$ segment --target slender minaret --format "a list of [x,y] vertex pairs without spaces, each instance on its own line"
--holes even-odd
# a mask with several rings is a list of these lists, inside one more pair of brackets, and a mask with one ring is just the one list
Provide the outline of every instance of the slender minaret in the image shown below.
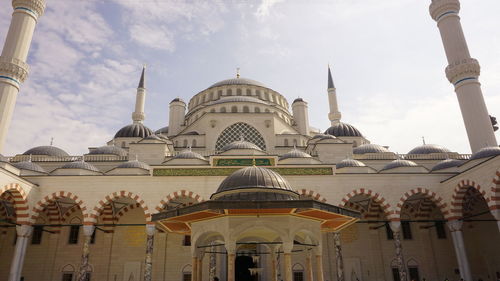
[[186,105],[184,101],[179,98],[174,98],[169,105],[169,123],[168,136],[174,136],[181,132],[183,124],[184,124],[185,118]]
[[292,104],[292,107],[293,117],[296,124],[297,130],[300,134],[305,135],[309,135],[310,131],[308,115],[308,105],[306,101],[305,101],[301,98],[296,98]]
[[336,93],[336,89],[334,85],[331,73],[330,67],[328,65],[328,89],[327,87],[329,101],[329,105],[330,109],[329,118],[331,122],[331,126],[332,125],[339,123],[341,118],[341,114],[338,108],[338,105]]
[[432,0],[429,10],[432,17],[436,22],[441,34],[442,40],[449,65],[446,68],[446,75],[449,81],[454,85],[468,136],[471,149],[473,153],[484,147],[491,146],[497,146],[497,143],[478,79],[480,72],[480,67],[478,61],[470,56],[467,44],[464,36],[459,17],[460,3],[458,0]]
[[132,114],[132,119],[134,123],[142,123],[145,119],[145,115],[144,111],[145,101],[146,92],[145,83],[145,66],[143,66],[142,72],[139,84],[137,90],[135,109],[135,110]]
[[10,26],[0,58],[0,153],[2,152],[8,131],[20,86],[26,79],[28,75],[29,67],[26,62],[34,31],[38,18],[43,14],[45,7],[45,0],[13,0],[12,5],[14,9]]

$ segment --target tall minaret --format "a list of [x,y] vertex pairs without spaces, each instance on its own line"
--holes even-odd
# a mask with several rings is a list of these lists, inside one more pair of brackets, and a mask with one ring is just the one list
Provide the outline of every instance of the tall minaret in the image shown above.
[[470,56],[467,44],[464,36],[459,17],[460,3],[458,0],[432,0],[429,10],[432,17],[436,21],[441,34],[442,40],[449,65],[446,68],[446,75],[449,81],[454,85],[471,147],[473,153],[486,146],[497,146],[497,143],[478,79],[480,72],[480,67],[478,61]]
[[341,118],[341,114],[338,108],[338,105],[336,93],[336,89],[334,85],[331,73],[330,67],[328,65],[328,89],[327,87],[329,101],[329,105],[330,109],[329,118],[331,122],[331,126],[332,125],[339,123]]
[[34,31],[38,18],[43,14],[45,7],[45,0],[13,0],[12,5],[14,9],[10,26],[0,59],[0,153],[2,152],[8,131],[20,86],[26,79],[28,75],[29,67],[26,62]]
[[139,84],[137,90],[135,109],[135,110],[132,114],[132,119],[134,123],[142,123],[145,119],[145,115],[144,111],[145,101],[146,92],[145,83],[145,65],[142,70],[142,72]]

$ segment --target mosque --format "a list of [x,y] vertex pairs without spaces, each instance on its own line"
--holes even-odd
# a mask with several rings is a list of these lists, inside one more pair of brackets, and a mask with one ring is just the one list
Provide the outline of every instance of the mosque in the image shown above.
[[[432,0],[429,11],[440,31],[449,65],[445,76],[454,85],[473,154],[462,154],[438,145],[424,144],[404,154],[393,153],[388,147],[371,143],[358,128],[342,120],[332,73],[328,70],[324,100],[329,102],[331,127],[321,133],[309,125],[307,101],[299,98],[291,103],[271,86],[238,76],[218,82],[197,93],[187,102],[177,98],[170,102],[168,125],[155,131],[145,126],[146,70],[141,71],[132,123],[118,130],[112,140],[103,140],[103,146],[90,148],[86,155],[71,155],[56,146],[36,146],[20,154],[0,157],[0,280],[125,281],[153,280],[206,281],[322,281],[500,280],[500,153],[478,80],[480,69],[478,61],[470,56],[459,18],[459,0]],[[17,95],[28,74],[27,56],[36,24],[45,9],[45,0],[12,0],[14,13],[0,58],[0,153],[6,138]]]

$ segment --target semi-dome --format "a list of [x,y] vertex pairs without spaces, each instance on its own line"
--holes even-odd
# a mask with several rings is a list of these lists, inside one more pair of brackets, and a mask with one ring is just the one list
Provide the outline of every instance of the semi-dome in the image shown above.
[[306,153],[295,148],[290,151],[282,155],[279,159],[279,160],[283,160],[291,158],[311,158],[312,156],[307,153]]
[[92,151],[89,152],[89,155],[104,155],[102,154],[110,155],[125,156],[127,155],[127,151],[119,147],[112,145],[108,145],[106,146],[102,146],[92,150]]
[[221,86],[241,85],[246,85],[263,87],[268,88],[267,86],[266,86],[262,83],[251,79],[243,78],[231,78],[233,79],[228,79],[220,81],[214,84],[207,88],[208,89]]
[[472,155],[470,159],[471,160],[479,159],[484,158],[491,157],[495,156],[500,155],[500,147],[494,146],[492,147],[486,147],[482,148],[473,154]]
[[122,128],[115,134],[114,138],[124,137],[125,138],[130,138],[135,137],[144,138],[154,133],[153,132],[153,131],[141,123],[133,123]]
[[262,167],[250,166],[236,171],[226,178],[220,185],[216,192],[212,195],[211,199],[218,200],[290,200],[298,199],[299,195],[293,191],[289,183],[280,175],[276,172]]
[[390,152],[388,149],[382,146],[375,144],[363,144],[353,149],[353,153],[356,154],[361,155],[359,154],[374,153],[386,153]]
[[442,146],[433,144],[426,144],[415,147],[406,154],[422,154],[441,153],[447,153],[451,152],[450,150]]
[[49,156],[62,157],[69,156],[69,154],[63,150],[57,147],[53,146],[39,146],[30,149],[23,153],[23,155],[44,155]]
[[39,165],[30,161],[21,161],[23,162],[12,163],[13,166],[21,170],[25,170],[37,172],[46,174],[47,172]]
[[336,168],[338,169],[350,167],[366,167],[366,166],[363,162],[353,159],[345,159],[340,162],[336,164]]
[[229,96],[227,97],[223,97],[218,100],[212,102],[208,105],[213,105],[225,103],[236,102],[249,102],[263,104],[267,105],[268,103],[264,101],[254,97],[248,96]]
[[349,124],[341,122],[340,122],[333,125],[325,131],[325,134],[332,135],[338,137],[362,137],[362,135],[360,131],[353,126]]
[[230,143],[224,146],[222,149],[223,152],[234,149],[250,149],[257,150],[261,151],[261,150],[258,146],[253,143],[243,140],[239,140]]
[[397,159],[385,165],[381,170],[381,171],[386,170],[402,167],[416,167],[419,165],[415,163],[415,162],[407,160]]
[[173,157],[173,159],[193,159],[206,160],[203,156],[198,153],[192,151],[188,149],[186,150],[180,152],[180,153]]
[[84,161],[78,160],[80,161],[76,161],[68,163],[62,166],[61,169],[82,169],[91,171],[96,172],[100,172],[96,167],[91,164]]
[[121,164],[116,168],[137,168],[146,170],[150,170],[150,166],[147,164],[143,162],[136,160],[132,160]]
[[465,162],[464,160],[452,159],[447,159],[437,163],[431,170],[431,171],[435,171],[459,166]]

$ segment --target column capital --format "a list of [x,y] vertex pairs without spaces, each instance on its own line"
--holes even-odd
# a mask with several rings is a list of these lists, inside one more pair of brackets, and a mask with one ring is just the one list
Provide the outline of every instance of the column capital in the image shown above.
[[31,225],[17,225],[16,228],[16,232],[18,237],[28,237],[32,234],[33,228]]
[[399,232],[400,232],[401,228],[401,221],[397,220],[398,221],[391,221],[389,224],[389,225],[391,229],[394,233]]
[[46,7],[45,0],[13,0],[12,3],[14,10],[25,10],[25,11],[33,13],[36,17],[42,16]]
[[447,222],[447,225],[449,229],[451,232],[462,231],[463,221],[455,219],[456,220],[451,220]]
[[283,242],[282,246],[283,250],[284,253],[287,254],[291,253],[293,248],[293,242],[289,241],[287,242]]
[[19,89],[20,84],[24,82],[28,76],[29,70],[29,65],[21,60],[14,58],[9,58],[4,56],[0,56],[0,79],[5,80]]
[[460,2],[457,0],[432,0],[432,3],[430,4],[429,11],[431,16],[435,21],[440,22],[438,21],[447,15],[458,15],[458,14],[460,10]]
[[154,236],[154,235],[156,231],[156,225],[154,224],[146,224],[146,232],[147,236]]
[[94,232],[95,228],[95,226],[93,225],[83,225],[83,232],[84,236],[92,236]]
[[460,83],[467,80],[477,80],[477,78],[480,74],[480,67],[479,63],[476,59],[472,58],[467,58],[469,59],[464,59],[456,62],[447,66],[445,70],[446,75],[448,79],[452,84],[456,86]]

